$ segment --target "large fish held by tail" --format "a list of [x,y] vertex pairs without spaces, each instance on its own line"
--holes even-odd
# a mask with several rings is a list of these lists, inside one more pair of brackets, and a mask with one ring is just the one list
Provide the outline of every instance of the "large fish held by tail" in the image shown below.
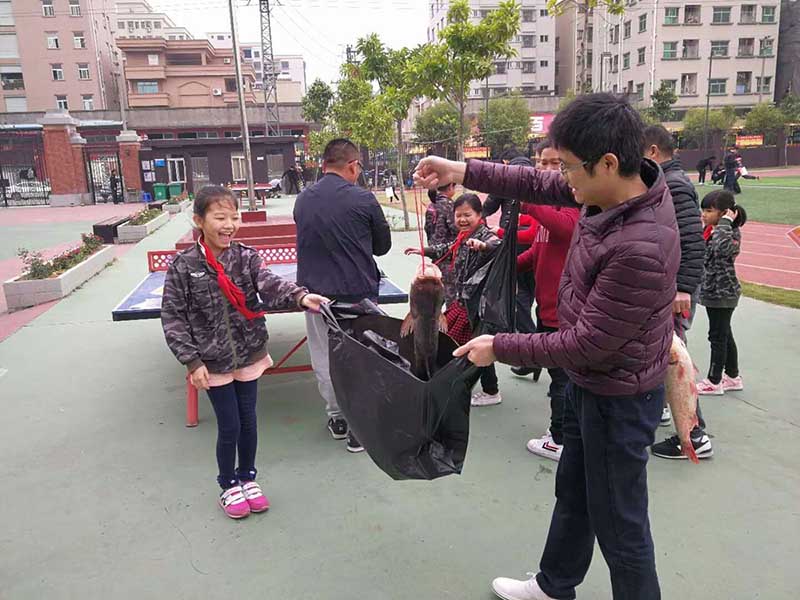
[[670,351],[669,364],[665,383],[666,389],[667,403],[671,410],[682,453],[694,463],[699,462],[690,437],[690,433],[694,427],[698,425],[697,410],[697,389],[695,381],[695,367],[684,342],[674,333]]
[[445,292],[440,269],[425,259],[418,267],[409,292],[410,309],[401,326],[401,336],[405,337],[414,333],[413,347],[414,353],[412,364],[412,372],[418,378],[425,381],[429,380],[435,372],[438,353],[439,332],[447,332],[446,320],[442,310]]

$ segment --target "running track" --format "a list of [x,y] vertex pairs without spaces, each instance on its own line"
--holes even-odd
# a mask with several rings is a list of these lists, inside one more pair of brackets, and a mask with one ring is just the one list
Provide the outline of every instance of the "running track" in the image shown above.
[[756,222],[748,222],[742,229],[742,250],[736,262],[736,270],[740,279],[749,282],[791,289],[800,290],[800,227],[793,228],[789,225],[768,224]]

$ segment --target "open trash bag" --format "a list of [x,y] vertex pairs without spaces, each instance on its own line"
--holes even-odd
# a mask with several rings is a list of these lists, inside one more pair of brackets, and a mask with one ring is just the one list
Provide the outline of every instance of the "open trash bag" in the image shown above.
[[[338,403],[351,429],[377,466],[394,479],[434,479],[462,471],[468,443],[471,390],[479,376],[479,370],[464,357],[454,360],[452,353],[458,345],[445,334],[440,334],[437,362],[438,369],[429,381],[422,381],[411,373],[410,366],[413,355],[413,334],[402,339],[400,335],[401,320],[386,316],[373,305],[339,307],[335,304],[322,310],[329,327],[329,353],[331,377]],[[515,203],[510,226],[485,277],[479,299],[475,306],[478,333],[513,331],[516,284],[516,229],[518,208]],[[360,310],[368,314],[354,316]]]

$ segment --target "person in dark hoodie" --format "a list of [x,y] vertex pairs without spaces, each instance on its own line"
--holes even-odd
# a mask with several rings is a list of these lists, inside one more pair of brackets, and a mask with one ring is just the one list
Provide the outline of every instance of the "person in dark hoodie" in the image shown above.
[[560,284],[557,332],[533,334],[508,333],[477,336],[454,352],[481,367],[498,361],[514,365],[564,368],[569,376],[563,425],[564,446],[556,476],[556,502],[538,574],[525,581],[499,577],[491,583],[496,595],[507,600],[575,599],[575,589],[587,575],[596,539],[609,567],[614,600],[661,600],[649,520],[646,463],[663,408],[664,386],[674,328],[672,308],[680,259],[680,242],[673,204],[662,170],[652,161],[644,158],[643,120],[625,98],[601,92],[579,96],[557,115],[548,132],[561,157],[561,173],[474,161],[463,163],[432,157],[421,160],[414,179],[428,188],[454,181],[470,189],[516,198],[524,202],[574,206],[574,202],[584,205],[571,245]]
[[[661,124],[645,128],[645,156],[660,164],[673,200],[680,237],[681,259],[677,277],[677,291],[673,306],[676,333],[686,342],[686,334],[693,321],[703,274],[703,264],[705,249],[698,197],[695,189],[682,167],[680,160],[674,157],[674,143],[671,135]],[[699,458],[708,458],[714,454],[709,436],[705,432],[706,426],[698,403],[697,413],[699,425],[691,432],[692,443]],[[677,437],[673,436],[662,442],[653,446],[652,451],[654,455],[664,458],[678,458],[684,456],[677,441]],[[661,426],[669,426],[671,419],[669,408],[665,406],[662,416]]]

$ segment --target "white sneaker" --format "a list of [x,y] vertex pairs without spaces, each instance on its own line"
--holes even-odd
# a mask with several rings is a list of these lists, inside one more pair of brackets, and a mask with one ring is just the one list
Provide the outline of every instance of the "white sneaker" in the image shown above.
[[662,416],[660,420],[660,426],[665,427],[670,426],[672,418],[671,413],[669,406],[664,406],[662,413]]
[[542,591],[537,582],[534,574],[528,573],[532,577],[527,580],[516,580],[502,577],[494,579],[491,586],[494,593],[500,598],[504,600],[555,600]]
[[559,461],[563,450],[563,445],[555,444],[549,432],[541,438],[535,438],[528,441],[526,445],[528,451],[536,455],[548,458],[555,461]]
[[500,392],[493,394],[488,394],[482,391],[473,394],[471,398],[471,405],[476,407],[496,405],[502,403],[502,398]]

